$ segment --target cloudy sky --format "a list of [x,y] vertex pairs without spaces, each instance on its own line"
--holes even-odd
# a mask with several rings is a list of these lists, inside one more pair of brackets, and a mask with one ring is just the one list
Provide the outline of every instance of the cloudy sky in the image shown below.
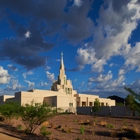
[[52,83],[57,77],[59,72],[60,58],[60,53],[64,52],[64,60],[67,78],[72,80],[75,89],[80,93],[84,93],[97,94],[101,97],[107,97],[111,95],[117,95],[122,97],[126,97],[128,93],[124,91],[124,86],[130,87],[135,90],[140,91],[140,13],[140,0],[1,0],[0,3],[0,95],[5,94],[14,94],[16,91],[32,89],[32,88],[39,89],[49,89]]

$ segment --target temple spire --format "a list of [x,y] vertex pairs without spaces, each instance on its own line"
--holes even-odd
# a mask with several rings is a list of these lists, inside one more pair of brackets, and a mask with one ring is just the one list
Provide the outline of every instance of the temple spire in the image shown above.
[[61,51],[61,60],[60,69],[64,70],[64,66],[63,59],[63,53]]

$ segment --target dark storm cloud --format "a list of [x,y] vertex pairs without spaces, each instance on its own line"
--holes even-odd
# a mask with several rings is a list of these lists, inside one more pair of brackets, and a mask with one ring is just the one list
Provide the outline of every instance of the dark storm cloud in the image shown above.
[[117,12],[120,16],[121,14],[122,19],[125,20],[130,20],[131,18],[130,17],[134,16],[136,13],[136,9],[129,10],[127,6],[127,4],[131,2],[131,0],[124,0],[120,1],[114,0],[112,2],[112,6],[115,12]]
[[32,69],[37,67],[45,65],[46,61],[42,56],[39,56],[39,52],[44,52],[50,50],[53,46],[53,44],[46,43],[41,35],[41,31],[37,29],[36,30],[36,25],[33,21],[32,23],[28,29],[30,32],[30,37],[25,38],[25,33],[27,32],[27,28],[26,30],[23,26],[17,27],[16,33],[17,31],[18,37],[16,38],[6,39],[2,41],[1,46],[0,53],[1,59],[9,59],[16,63],[17,63],[24,66],[28,69]]
[[12,12],[17,13],[21,15],[29,17],[36,18],[36,20],[44,20],[47,24],[45,25],[48,25],[46,29],[45,30],[49,32],[50,30],[55,33],[59,30],[59,31],[64,32],[68,39],[84,39],[90,36],[91,34],[91,29],[93,25],[93,23],[91,19],[87,17],[89,10],[90,10],[92,1],[90,0],[83,1],[83,2],[82,6],[78,7],[73,5],[68,7],[67,4],[67,0],[55,0],[55,2],[51,0],[29,0],[21,1],[23,0],[14,0],[10,1],[10,0],[0,1],[0,7],[4,7],[9,8]]
[[[6,13],[4,17],[9,24],[12,30],[16,33],[16,37],[10,39],[6,39],[0,42],[0,59],[9,59],[19,64],[24,66],[29,69],[31,69],[45,64],[45,60],[42,56],[38,56],[40,52],[45,52],[51,49],[54,46],[50,43],[47,43],[44,38],[48,37],[50,38],[49,42],[54,42],[55,35],[58,34],[60,41],[69,40],[71,43],[81,41],[91,36],[91,32],[93,25],[92,20],[87,16],[90,9],[92,1],[90,0],[83,1],[83,4],[79,7],[72,4],[72,1],[62,0],[55,0],[55,2],[51,0],[13,0],[5,0],[0,2],[0,9],[2,9],[1,13]],[[28,30],[30,33],[30,37],[26,38],[25,35]],[[15,20],[13,15],[17,15],[20,20]],[[67,4],[71,2],[71,5]],[[26,24],[24,23],[26,18]],[[23,23],[22,21],[23,18]]]

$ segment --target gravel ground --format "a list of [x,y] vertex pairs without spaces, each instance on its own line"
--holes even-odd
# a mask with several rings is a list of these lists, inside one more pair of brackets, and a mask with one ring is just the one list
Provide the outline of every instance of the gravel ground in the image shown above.
[[[23,130],[21,131],[17,130],[17,125],[22,125],[22,129],[25,129],[25,127],[22,123],[20,119],[16,120],[12,120],[11,123],[13,125],[8,125],[4,123],[0,123],[0,132],[3,132],[22,139],[29,140],[41,140],[45,139],[54,140],[118,140],[123,137],[127,137],[124,135],[120,135],[124,133],[123,131],[122,133],[122,128],[137,129],[135,130],[140,131],[140,118],[124,117],[105,117],[95,116],[81,115],[66,114],[62,115],[58,115],[48,119],[48,121],[43,124],[47,129],[48,132],[52,133],[46,137],[42,137],[40,134],[40,130],[41,126],[38,127],[35,132],[35,135],[28,135],[23,132]],[[83,128],[85,134],[81,134],[80,129]],[[136,139],[139,140],[136,138],[130,137],[127,139],[132,140]],[[118,137],[117,134],[120,133]],[[126,139],[127,138],[123,139],[126,140]]]

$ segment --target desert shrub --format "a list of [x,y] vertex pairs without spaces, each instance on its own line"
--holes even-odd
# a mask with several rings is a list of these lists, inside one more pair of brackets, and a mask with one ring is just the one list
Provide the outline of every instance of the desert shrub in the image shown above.
[[75,120],[74,118],[74,122],[77,122],[76,118]]
[[1,115],[5,118],[5,120],[9,123],[12,118],[20,116],[20,111],[21,107],[19,103],[10,101],[11,102],[6,102],[6,103],[0,106],[0,111]]
[[22,125],[17,125],[17,129],[20,130],[22,130]]
[[85,131],[84,126],[81,126],[80,129],[80,133],[83,134],[84,134]]
[[72,132],[72,128],[69,127],[66,131],[66,133],[71,133]]
[[23,122],[26,126],[27,130],[28,128],[28,133],[33,133],[37,127],[47,120],[47,118],[53,115],[53,111],[52,111],[51,107],[46,104],[43,104],[31,102],[31,104],[25,104],[25,106],[22,106],[21,113],[21,117]]
[[128,126],[129,125],[125,122],[124,121],[124,126]]
[[94,135],[95,135],[95,132],[93,130],[91,134]]
[[114,125],[110,124],[106,124],[106,127],[110,128],[108,129],[113,129],[114,127]]
[[50,135],[52,133],[47,131],[45,126],[42,126],[40,129],[40,134],[43,136]]
[[64,128],[62,128],[62,132],[66,132]]

